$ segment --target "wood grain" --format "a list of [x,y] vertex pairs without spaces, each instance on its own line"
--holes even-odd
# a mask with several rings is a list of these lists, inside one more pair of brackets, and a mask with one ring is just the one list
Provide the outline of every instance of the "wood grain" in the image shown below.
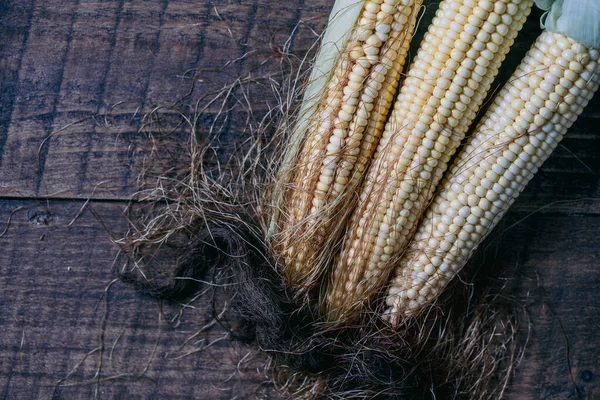
[[[263,356],[224,339],[203,350],[206,344],[223,337],[224,331],[214,328],[186,341],[211,319],[201,298],[182,312],[179,304],[159,304],[119,283],[109,284],[125,261],[110,236],[121,236],[128,227],[123,211],[137,187],[137,177],[148,165],[149,156],[168,149],[170,168],[186,163],[176,152],[185,146],[187,131],[180,113],[192,116],[214,91],[242,77],[252,80],[266,76],[279,77],[288,60],[298,65],[324,25],[331,4],[330,0],[250,1],[132,0],[7,0],[0,3],[0,234],[0,241],[0,399],[69,398],[279,398],[264,384],[265,374],[258,368]],[[500,228],[505,230],[497,241],[489,241],[481,252],[486,263],[516,275],[511,293],[526,304],[531,324],[523,323],[524,338],[530,326],[528,348],[511,384],[508,399],[600,399],[600,273],[600,130],[600,95],[596,97],[520,198]],[[257,84],[242,90],[238,87],[225,107],[234,111],[221,122],[223,155],[245,138],[247,121],[254,123],[243,102],[250,97],[256,119],[276,103],[269,85]],[[496,84],[505,81],[539,31],[539,12],[532,14]],[[209,125],[220,107],[209,108],[199,123]],[[418,31],[422,35],[435,8],[431,5]],[[238,368],[237,361],[248,352],[251,356]],[[161,148],[153,139],[162,135]]]
[[[293,1],[275,10],[270,2],[226,2],[217,6],[209,2],[169,1],[95,1],[77,2],[37,0],[28,7],[17,1],[7,2],[2,25],[10,46],[0,53],[0,63],[7,66],[3,78],[3,106],[0,112],[0,172],[3,194],[10,196],[51,196],[85,198],[94,192],[95,197],[127,199],[136,189],[134,184],[142,166],[140,161],[151,150],[143,134],[139,133],[145,114],[159,107],[169,107],[177,102],[177,110],[192,114],[197,100],[242,76],[267,74],[278,70],[277,63],[264,62],[277,55],[277,46],[283,46],[301,17],[309,20],[299,32],[321,29],[325,20],[326,2],[301,8]],[[267,87],[256,86],[254,94],[257,99],[274,98]],[[315,34],[303,35],[300,45],[307,49],[315,38]],[[254,111],[267,110],[267,101],[253,104]],[[228,125],[226,129],[236,130],[240,127]]]
[[[150,298],[141,296],[130,287],[119,282],[111,283],[115,277],[115,268],[120,268],[124,261],[119,255],[119,248],[111,243],[111,235],[122,235],[126,227],[122,218],[123,204],[95,202],[82,211],[83,202],[69,201],[12,201],[0,203],[0,219],[4,228],[9,215],[14,212],[10,228],[1,239],[3,250],[0,254],[0,283],[2,290],[0,305],[0,398],[17,399],[122,398],[127,395],[136,398],[212,398],[217,399],[250,398],[256,393],[262,393],[261,383],[264,379],[257,369],[263,357],[254,350],[221,339],[226,332],[217,326],[205,332],[199,330],[212,319],[206,298],[200,298],[184,310],[177,304],[159,304]],[[247,354],[249,358],[238,366],[239,359]],[[105,231],[103,224],[111,227],[112,233]]]

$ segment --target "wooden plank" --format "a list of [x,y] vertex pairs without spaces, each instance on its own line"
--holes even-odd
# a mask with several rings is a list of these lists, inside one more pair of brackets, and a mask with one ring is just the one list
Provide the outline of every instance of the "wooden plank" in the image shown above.
[[[0,47],[0,80],[2,89],[0,92],[0,148],[2,150],[7,139],[8,126],[10,126],[13,107],[16,99],[18,88],[18,77],[24,52],[29,35],[29,29],[31,25],[31,18],[33,15],[33,9],[32,5],[34,0],[27,2],[19,2],[19,4],[12,4],[5,2],[0,3],[0,35],[3,39],[3,43]],[[2,151],[0,150],[0,166],[2,162]]]
[[[600,342],[597,334],[600,318],[600,299],[597,293],[600,286],[600,275],[598,271],[600,256],[600,240],[598,236],[599,216],[548,214],[532,217],[505,234],[495,261],[509,268],[516,269],[512,292],[527,306],[529,321],[522,320],[521,332],[523,339],[530,328],[526,352],[513,380],[509,398],[520,399],[596,399],[600,394]],[[516,213],[505,224],[509,224],[523,216]]]
[[[262,63],[267,56],[263,52],[247,64],[245,53],[254,54],[253,39],[248,36],[256,22],[253,14],[265,19],[279,16],[279,20],[261,20],[261,25],[290,34],[296,22],[283,18],[283,14],[263,13],[259,10],[272,8],[272,4],[202,3],[177,0],[156,2],[149,6],[146,1],[68,2],[38,0],[32,7],[31,28],[21,60],[7,51],[0,55],[3,64],[12,63],[2,78],[2,85],[14,87],[14,93],[0,113],[5,128],[0,131],[2,194],[8,196],[52,196],[85,198],[93,193],[99,198],[128,198],[136,189],[133,184],[143,165],[144,154],[151,152],[153,145],[144,134],[139,134],[144,115],[156,107],[170,107],[181,99],[176,108],[166,111],[193,113],[197,99],[235,80]],[[22,28],[27,22],[15,17],[2,19],[4,30],[17,33],[6,37],[15,48],[24,44]],[[23,5],[13,0],[6,5],[8,16],[22,14]],[[263,71],[278,69],[277,65],[264,64]],[[258,98],[266,97],[257,91]]]
[[[244,4],[226,3],[217,6],[172,0],[149,4],[141,0],[127,1],[69,3],[65,8],[55,1],[39,0],[28,8],[21,2],[8,2],[3,30],[9,33],[7,50],[0,54],[0,61],[7,66],[2,85],[13,88],[4,94],[7,106],[1,109],[0,140],[0,170],[2,194],[8,196],[59,196],[65,198],[128,198],[136,189],[135,182],[155,144],[139,132],[144,114],[155,107],[171,104],[189,94],[177,107],[182,112],[193,113],[196,99],[242,75],[258,77],[277,72],[281,53],[288,53],[300,59],[309,48],[324,25],[330,4],[323,1],[291,2],[273,7],[272,0]],[[600,154],[594,150],[600,146],[600,133],[593,128],[599,117],[600,101],[597,96],[515,207],[528,211],[541,210],[587,213],[600,213],[599,202],[576,200],[599,197]],[[499,82],[506,79],[539,30],[536,23],[539,12],[533,14],[509,57]],[[244,140],[247,112],[240,110],[232,114],[224,128],[223,143]],[[256,118],[276,102],[266,86],[254,85],[250,92]],[[173,109],[158,117],[171,121],[173,127],[182,122]],[[418,30],[423,33],[436,8],[430,7]],[[171,140],[184,139],[185,131]]]
[[[139,132],[144,114],[155,107],[172,104],[188,94],[178,106],[182,112],[193,113],[196,100],[240,76],[258,77],[278,72],[281,53],[288,53],[300,60],[323,27],[330,5],[324,1],[303,2],[297,1],[274,7],[272,1],[258,1],[244,5],[225,3],[217,6],[172,0],[148,4],[143,0],[70,3],[63,8],[60,1],[39,0],[35,3],[7,2],[2,25],[7,43],[0,57],[0,61],[5,67],[2,77],[4,107],[0,111],[0,190],[4,196],[58,196],[64,198],[126,198],[136,191],[136,178],[146,163],[155,143]],[[599,118],[600,100],[596,97],[515,207],[528,211],[543,210],[598,214],[600,202],[576,200],[599,197],[600,154],[594,150],[600,146],[600,133],[593,128]],[[509,57],[499,83],[506,79],[538,31],[537,12],[533,14]],[[233,113],[224,127],[223,143],[244,140],[247,113],[240,106],[239,113]],[[249,89],[256,118],[276,102],[266,86],[256,85]],[[174,109],[158,115],[175,126],[182,121]],[[423,33],[436,8],[430,7],[418,30]],[[183,140],[186,133],[181,131],[171,141]]]
[[[69,44],[72,38],[72,26],[75,20],[72,6],[58,7],[46,1],[38,0],[30,6],[31,14],[27,36],[23,41],[23,47],[19,62],[18,81],[14,83],[14,76],[6,77],[8,81],[1,86],[10,85],[16,88],[10,109],[3,110],[4,118],[11,121],[6,131],[1,134],[6,137],[0,152],[3,167],[2,177],[3,185],[12,186],[16,193],[26,186],[31,194],[38,185],[36,170],[36,139],[45,137],[50,134],[59,96],[59,89],[62,83],[64,65],[68,54]],[[6,31],[12,31],[23,22],[17,16],[3,21]],[[7,14],[11,15],[21,9],[17,1],[10,1],[7,6]]]
[[[133,395],[143,398],[184,398],[197,396],[199,390],[209,398],[245,398],[270,387],[262,384],[264,377],[256,368],[264,358],[253,350],[225,340],[199,352],[200,346],[223,337],[224,331],[218,326],[201,333],[194,341],[185,342],[211,319],[203,297],[184,310],[177,304],[163,303],[161,320],[157,303],[119,282],[107,288],[124,261],[102,225],[109,227],[115,236],[127,229],[122,215],[125,204],[117,202],[92,202],[82,211],[83,202],[3,200],[0,204],[0,227],[3,231],[12,213],[11,225],[0,239],[3,250],[0,254],[0,324],[4,331],[0,338],[0,398],[50,398],[59,382],[58,398],[91,398],[97,390],[105,398]],[[526,353],[513,381],[510,399],[576,397],[577,390],[586,395],[600,391],[600,346],[596,333],[600,316],[600,298],[595,294],[600,282],[597,268],[600,257],[600,241],[597,236],[598,216],[570,216],[562,214],[536,214],[513,227],[487,246],[486,266],[514,275],[511,294],[527,304],[532,328]],[[521,220],[524,214],[514,212],[507,217],[504,228]],[[237,359],[248,353],[253,355],[237,372]],[[101,346],[105,348],[98,382],[99,353],[94,350]],[[148,363],[144,376],[138,376]]]
[[[123,261],[102,224],[108,225],[114,234],[122,234],[126,228],[122,214],[124,204],[95,202],[80,213],[83,202],[43,201],[0,201],[0,226],[3,231],[9,216],[14,212],[9,228],[0,239],[0,286],[2,290],[0,297],[0,399],[75,398],[122,398],[129,395],[138,398],[194,398],[199,397],[215,399],[250,398],[261,391],[261,382],[264,378],[257,369],[263,359],[256,351],[224,340],[219,341],[226,332],[217,326],[206,332],[198,332],[212,317],[208,311],[206,298],[199,299],[184,310],[177,304],[163,304],[161,318],[159,306],[153,299],[139,295],[129,286],[118,283],[110,284]],[[249,359],[238,366],[239,359],[248,353]],[[79,214],[79,218],[70,226],[70,222]],[[202,346],[217,342],[201,351]]]

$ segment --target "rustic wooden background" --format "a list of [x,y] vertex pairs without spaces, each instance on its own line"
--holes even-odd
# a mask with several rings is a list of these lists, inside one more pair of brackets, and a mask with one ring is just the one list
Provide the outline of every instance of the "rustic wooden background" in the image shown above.
[[[252,349],[228,342],[220,328],[200,329],[211,318],[201,300],[184,309],[178,304],[161,304],[114,280],[116,269],[121,267],[124,258],[110,238],[121,237],[128,228],[125,210],[132,194],[137,190],[137,178],[156,148],[143,117],[157,107],[179,103],[158,113],[167,120],[177,120],[176,108],[190,113],[199,99],[240,76],[260,77],[280,70],[284,53],[293,58],[304,55],[324,25],[331,0],[214,0],[1,0],[0,5],[0,341],[0,397],[6,399],[79,398],[277,398],[260,368],[262,356]],[[514,207],[503,227],[510,228],[492,244],[488,262],[517,272],[519,279],[513,294],[526,302],[531,324],[529,345],[511,385],[509,399],[600,399],[600,130],[600,100],[598,95]],[[508,61],[514,66],[538,32],[537,13],[531,18]],[[269,108],[270,88],[259,85],[249,92],[256,114]],[[243,138],[245,118],[232,117],[226,124],[229,140]]]

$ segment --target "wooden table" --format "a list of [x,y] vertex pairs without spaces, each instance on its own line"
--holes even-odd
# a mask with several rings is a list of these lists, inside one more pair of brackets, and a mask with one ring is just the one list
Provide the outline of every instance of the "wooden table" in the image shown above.
[[[0,375],[0,397],[6,399],[70,398],[243,398],[262,397],[277,398],[260,367],[264,357],[254,349],[229,342],[220,328],[201,329],[211,318],[201,298],[183,310],[179,304],[160,303],[113,279],[127,259],[111,239],[122,237],[129,227],[125,212],[141,171],[150,167],[153,152],[162,150],[153,138],[181,120],[178,112],[193,113],[198,100],[240,77],[280,76],[283,54],[301,59],[324,26],[331,0],[299,0],[198,1],[185,0],[129,1],[5,0],[0,3]],[[527,305],[531,330],[527,350],[513,380],[509,397],[535,399],[600,398],[600,154],[600,95],[596,98],[509,213],[504,233],[487,247],[486,262],[513,271],[518,277],[513,293]],[[244,139],[246,119],[240,88],[237,98],[224,141],[230,143]],[[533,14],[507,63],[514,66],[537,34],[539,13]],[[254,85],[248,92],[256,116],[274,104],[268,85]],[[168,138],[174,151],[185,142],[185,131],[176,129]],[[173,156],[170,166],[175,168],[186,160]],[[161,105],[153,121],[146,115]]]

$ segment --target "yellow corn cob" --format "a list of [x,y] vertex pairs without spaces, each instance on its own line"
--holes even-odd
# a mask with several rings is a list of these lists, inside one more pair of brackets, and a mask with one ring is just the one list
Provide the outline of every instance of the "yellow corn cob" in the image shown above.
[[366,0],[351,35],[338,61],[314,114],[308,124],[301,148],[291,165],[293,169],[286,176],[283,183],[287,188],[282,201],[272,237],[275,249],[279,254],[284,276],[290,288],[297,293],[307,292],[318,281],[332,251],[323,247],[334,242],[341,234],[350,204],[356,197],[355,193],[375,149],[396,91],[422,0]]
[[373,297],[388,279],[392,262],[406,246],[416,227],[416,222],[425,208],[449,161],[479,109],[509,49],[531,10],[533,0],[444,0],[441,4],[403,84],[362,189],[359,203],[350,221],[341,255],[335,264],[325,301],[325,313],[330,320],[353,318],[356,308]]
[[435,299],[437,295],[465,264],[469,257],[514,201],[580,114],[600,85],[599,49],[591,49],[559,33],[544,32],[539,37],[509,81],[495,98],[493,103],[453,165],[429,207],[407,252],[402,258],[388,292],[387,302],[392,323],[397,325],[401,317],[413,315]]

